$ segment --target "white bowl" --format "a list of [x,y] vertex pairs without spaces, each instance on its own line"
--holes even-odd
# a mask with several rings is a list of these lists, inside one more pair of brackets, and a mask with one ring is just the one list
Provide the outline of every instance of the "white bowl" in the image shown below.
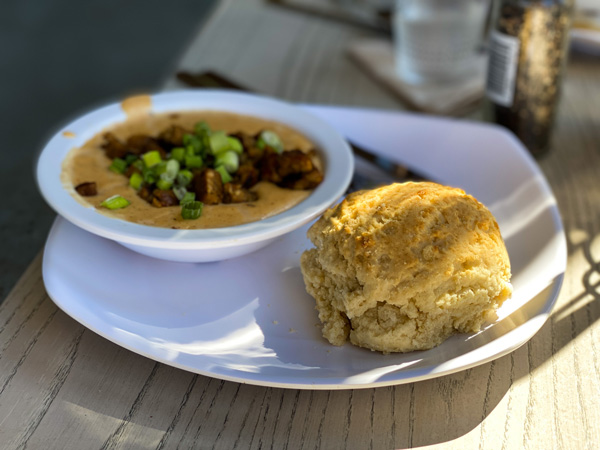
[[199,90],[195,91],[178,91],[152,95],[152,111],[157,113],[206,110],[225,111],[258,117],[279,122],[291,126],[312,141],[319,150],[324,165],[324,180],[305,200],[290,209],[272,217],[248,224],[223,228],[199,230],[177,230],[143,225],[105,216],[91,206],[87,207],[78,202],[63,186],[60,178],[63,159],[72,148],[78,147],[110,125],[127,120],[119,102],[93,111],[66,125],[52,137],[40,154],[36,170],[38,186],[45,199],[54,210],[69,221],[87,231],[115,241],[141,254],[167,260],[183,262],[204,262],[222,260],[243,255],[263,247],[278,237],[299,227],[315,218],[342,196],[349,184],[353,173],[353,158],[350,148],[337,131],[317,117],[293,105],[263,96],[215,90]]

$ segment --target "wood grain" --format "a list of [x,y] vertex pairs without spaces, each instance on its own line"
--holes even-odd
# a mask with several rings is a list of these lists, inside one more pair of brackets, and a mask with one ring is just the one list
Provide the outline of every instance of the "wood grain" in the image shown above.
[[[421,447],[452,449],[594,449],[600,441],[600,329],[597,321],[600,316],[600,108],[600,63],[597,58],[573,54],[568,68],[552,152],[539,162],[554,191],[567,229],[569,260],[564,283],[555,312],[540,332],[523,347],[493,362],[449,376],[423,382],[373,389],[337,391],[308,391],[267,388],[222,381],[188,373],[138,356],[90,332],[56,308],[44,291],[41,275],[41,253],[33,262],[0,308],[0,440],[2,448],[111,449],[121,448],[310,449],[383,449]],[[361,72],[344,56],[346,43],[365,34],[365,30],[264,5],[257,0],[241,2],[224,2],[187,50],[178,68],[194,71],[215,69],[257,90],[293,101],[398,109],[403,106]],[[173,78],[166,83],[166,89],[180,87]]]

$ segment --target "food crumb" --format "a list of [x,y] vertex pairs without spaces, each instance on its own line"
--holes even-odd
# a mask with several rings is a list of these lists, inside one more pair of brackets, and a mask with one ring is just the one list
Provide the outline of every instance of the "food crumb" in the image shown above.
[[275,325],[277,325],[279,322],[277,320],[273,320],[272,324],[273,323]]
[[76,134],[70,131],[64,131],[62,134],[63,136],[68,138],[72,138],[76,137]]

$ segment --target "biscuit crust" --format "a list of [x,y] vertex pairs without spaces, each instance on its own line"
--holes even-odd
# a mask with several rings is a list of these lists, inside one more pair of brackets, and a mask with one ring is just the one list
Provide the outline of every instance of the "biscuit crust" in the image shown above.
[[479,331],[484,322],[494,320],[496,310],[512,293],[509,258],[496,221],[487,208],[462,190],[428,182],[417,183],[409,182],[351,194],[339,204],[329,210],[308,230],[308,237],[316,247],[302,253],[301,268],[308,293],[315,298],[324,337],[333,345],[342,345],[348,339],[355,345],[387,353],[429,349],[441,343],[452,334]]

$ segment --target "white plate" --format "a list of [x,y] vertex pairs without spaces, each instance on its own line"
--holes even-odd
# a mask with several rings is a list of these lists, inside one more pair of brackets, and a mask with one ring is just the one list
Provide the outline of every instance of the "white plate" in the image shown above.
[[499,309],[499,320],[475,335],[456,335],[430,351],[385,355],[347,345],[335,348],[322,339],[313,300],[305,292],[299,265],[299,254],[311,245],[305,236],[307,226],[279,238],[272,244],[250,255],[215,263],[193,264],[164,262],[134,253],[115,243],[82,230],[59,217],[48,238],[44,256],[43,275],[47,291],[60,308],[93,331],[122,346],[157,361],[216,378],[267,386],[314,389],[364,388],[417,381],[459,371],[494,359],[516,349],[532,337],[546,321],[558,294],[566,263],[566,243],[555,201],[540,170],[513,135],[497,127],[421,116],[352,109],[307,106],[365,148],[377,148],[382,154],[404,162],[433,179],[463,188],[487,204],[495,215],[503,232],[512,264],[514,295]]

